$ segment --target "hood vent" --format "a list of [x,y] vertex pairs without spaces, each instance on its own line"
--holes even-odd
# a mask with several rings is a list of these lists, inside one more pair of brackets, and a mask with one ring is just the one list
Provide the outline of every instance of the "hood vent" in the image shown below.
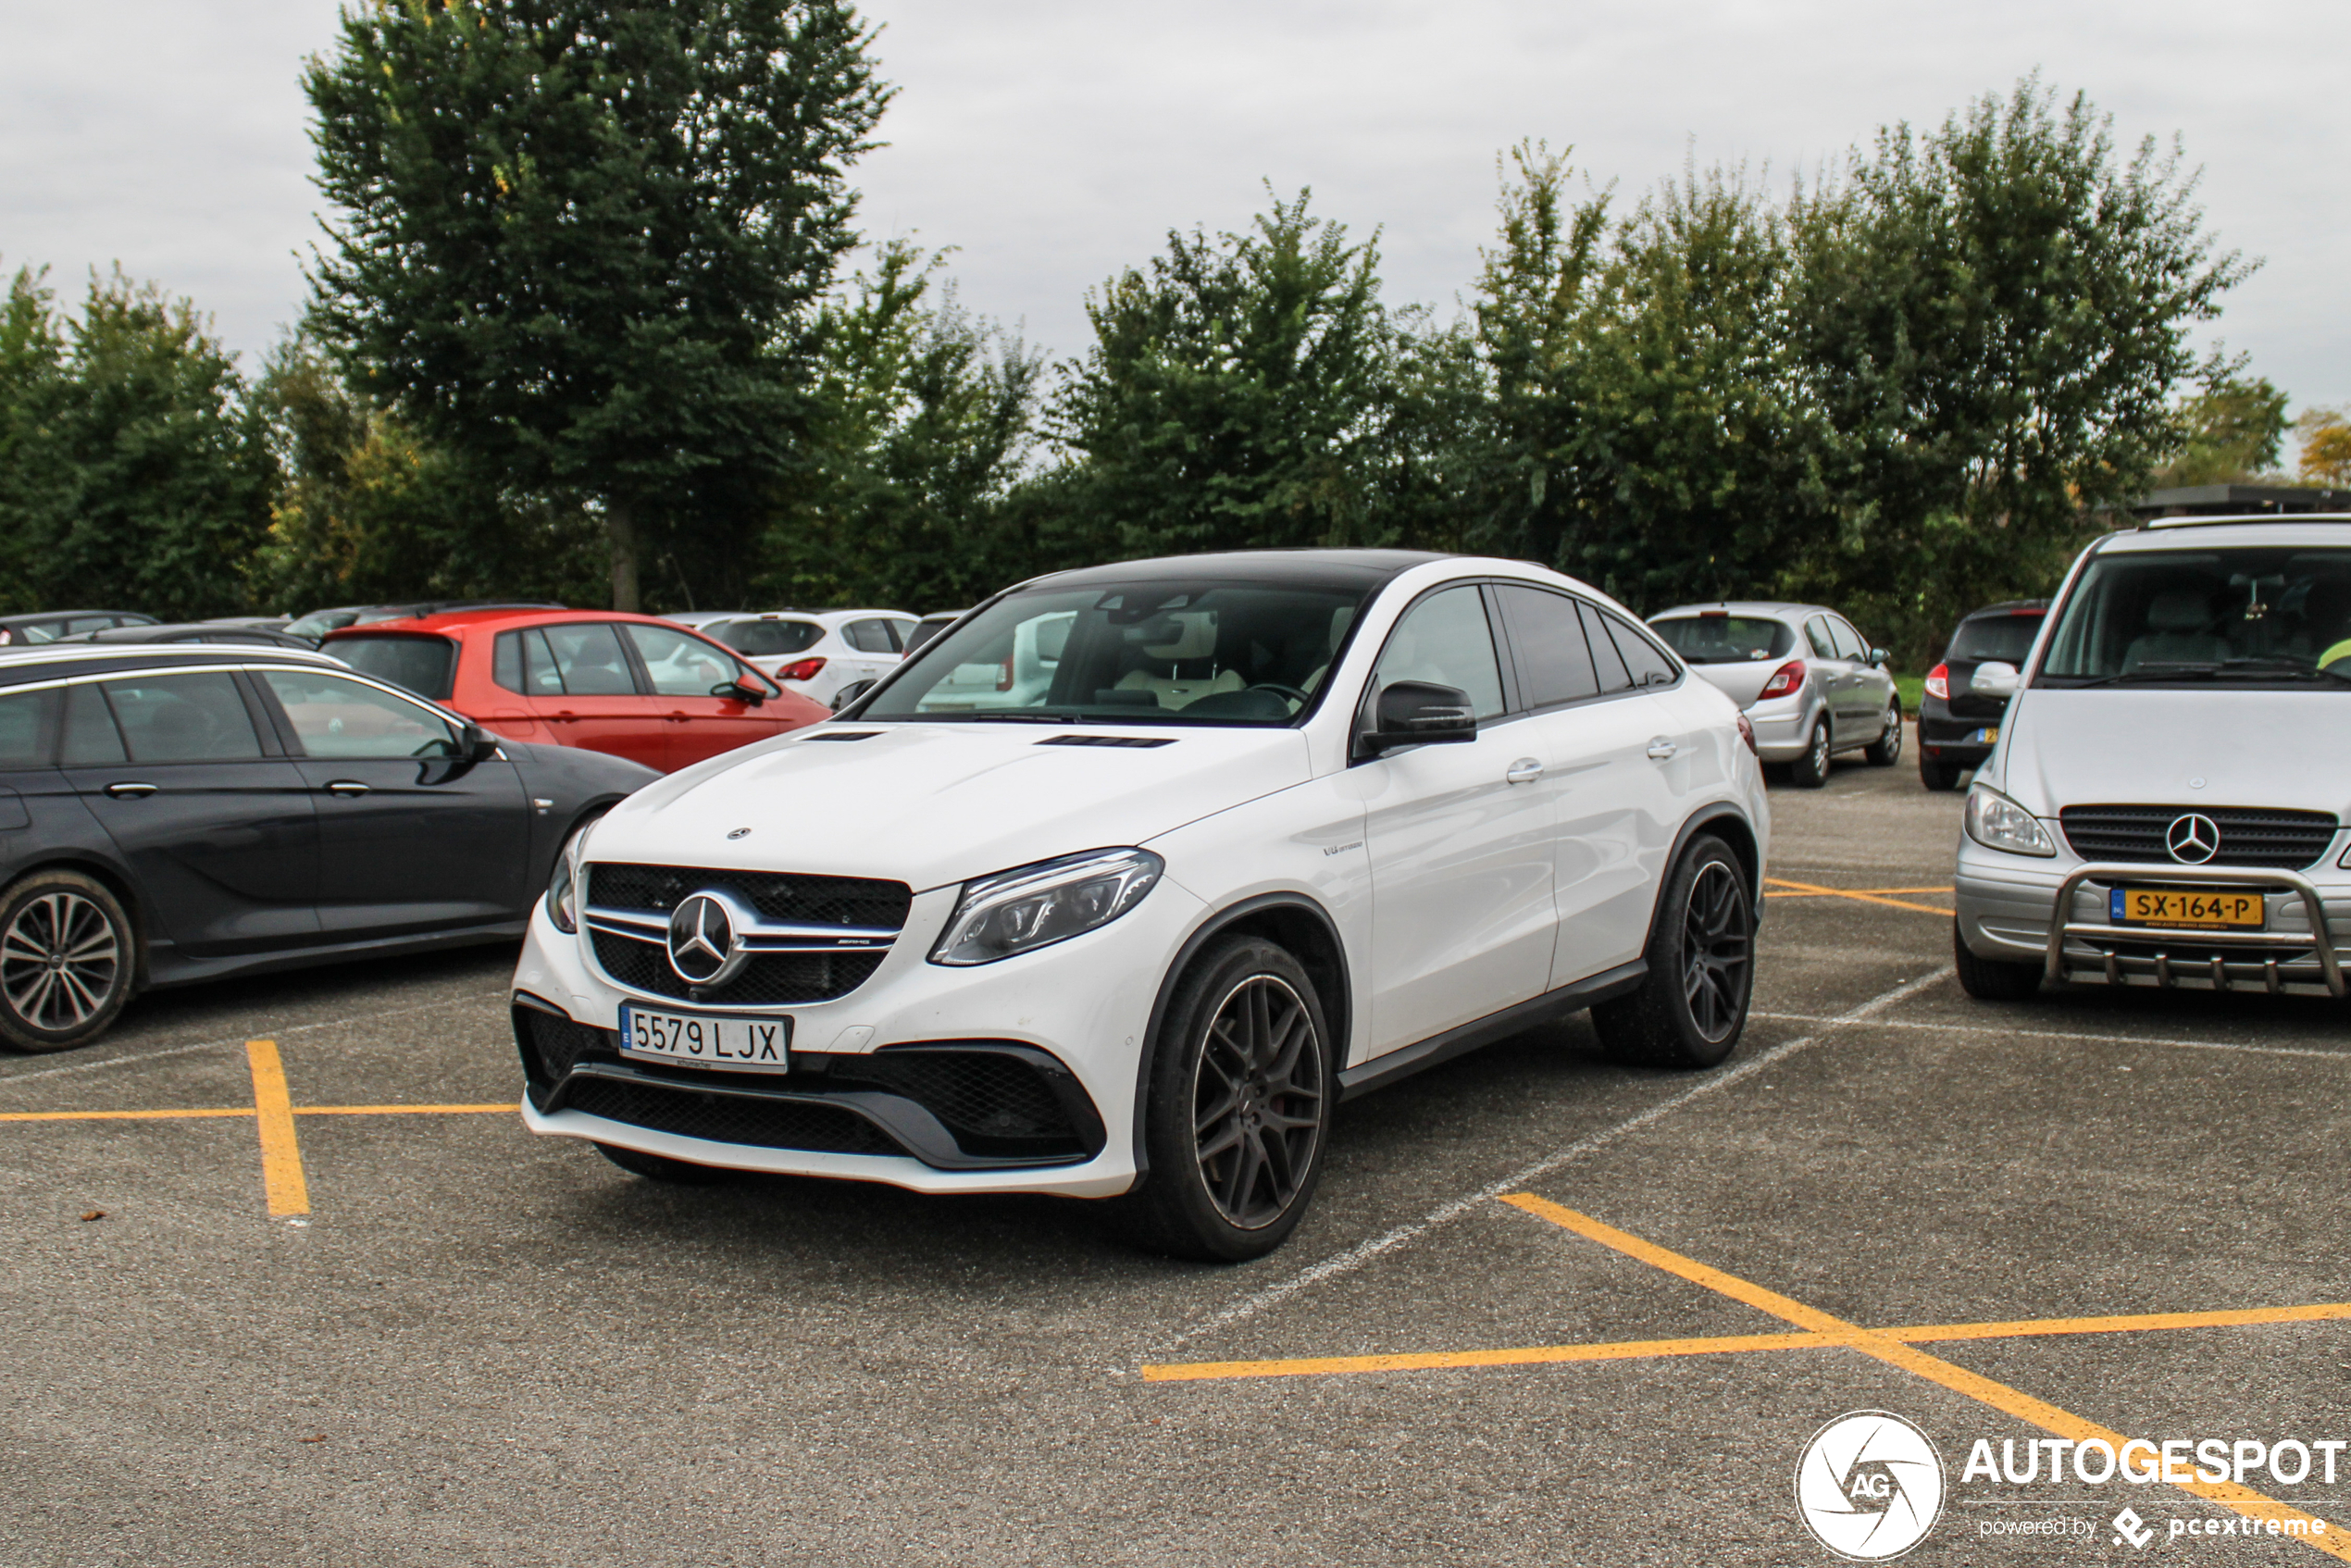
[[879,731],[827,731],[802,737],[805,742],[844,742],[861,740],[883,733]]
[[1151,738],[1101,736],[1065,734],[1058,735],[1038,741],[1039,745],[1087,746],[1146,749],[1161,747],[1176,743],[1172,738]]

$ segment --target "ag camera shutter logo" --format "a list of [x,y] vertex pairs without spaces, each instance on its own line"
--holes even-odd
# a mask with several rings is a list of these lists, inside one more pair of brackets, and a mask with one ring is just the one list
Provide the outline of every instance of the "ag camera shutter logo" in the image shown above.
[[1924,1538],[1938,1520],[1945,1495],[1945,1473],[1939,1454],[1922,1429],[1887,1411],[1864,1410],[1839,1416],[1819,1429],[1805,1447],[1795,1473],[1795,1495],[1800,1516],[1820,1544],[1850,1562],[1883,1562],[1901,1556]]

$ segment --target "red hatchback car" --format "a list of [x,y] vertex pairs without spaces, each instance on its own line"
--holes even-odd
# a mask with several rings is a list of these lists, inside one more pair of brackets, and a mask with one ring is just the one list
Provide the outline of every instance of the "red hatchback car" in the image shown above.
[[826,707],[781,689],[725,647],[671,622],[643,616],[581,610],[477,608],[358,626],[331,632],[321,649],[368,674],[442,703],[499,735],[519,740],[579,747],[616,754],[665,772],[829,717]]

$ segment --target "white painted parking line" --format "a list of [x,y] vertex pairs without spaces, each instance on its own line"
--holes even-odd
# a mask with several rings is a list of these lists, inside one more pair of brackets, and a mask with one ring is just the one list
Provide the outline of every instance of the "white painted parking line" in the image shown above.
[[[243,1033],[229,1039],[187,1044],[142,1053],[0,1075],[0,1085],[84,1074],[118,1066],[158,1061],[209,1051],[242,1050],[251,1034]],[[492,990],[316,1023],[286,1026],[271,1030],[271,1038],[374,1022],[378,1020],[464,1004],[486,998],[506,996],[505,987]]]
[[1351,1273],[1369,1262],[1505,1194],[1513,1192],[1625,1135],[1765,1069],[1814,1044],[1830,1031],[1861,1023],[1951,977],[1955,971],[1947,964],[1928,975],[1903,981],[1843,1014],[1817,1020],[1816,1031],[1772,1048],[1620,1122],[1592,1133],[1491,1184],[1440,1204],[1419,1219],[1393,1228],[1223,1308],[1140,1360],[1165,1360],[1190,1341],[1241,1323],[1310,1288]]
[[[2184,1039],[2025,1027],[2003,1028],[1930,1022],[1878,1019],[1872,1027],[2014,1038],[2047,1039],[2106,1044],[2158,1046],[2171,1048],[2351,1061],[2351,1049],[2329,1049]],[[1833,1020],[1812,1014],[1758,1012],[1752,1017],[1787,1022],[1827,1023]]]

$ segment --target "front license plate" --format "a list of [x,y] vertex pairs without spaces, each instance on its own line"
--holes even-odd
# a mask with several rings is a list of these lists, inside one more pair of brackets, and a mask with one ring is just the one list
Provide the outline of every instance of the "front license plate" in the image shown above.
[[2261,928],[2265,922],[2264,898],[2260,892],[2241,890],[2199,891],[2129,887],[2109,889],[2109,917],[2112,923],[2196,929]]
[[790,1018],[748,1018],[663,1013],[624,1005],[619,1014],[622,1055],[702,1067],[737,1071],[788,1072]]
[[1973,743],[1984,744],[1988,745],[1996,743],[1999,734],[1998,727],[1979,728],[1972,738]]

